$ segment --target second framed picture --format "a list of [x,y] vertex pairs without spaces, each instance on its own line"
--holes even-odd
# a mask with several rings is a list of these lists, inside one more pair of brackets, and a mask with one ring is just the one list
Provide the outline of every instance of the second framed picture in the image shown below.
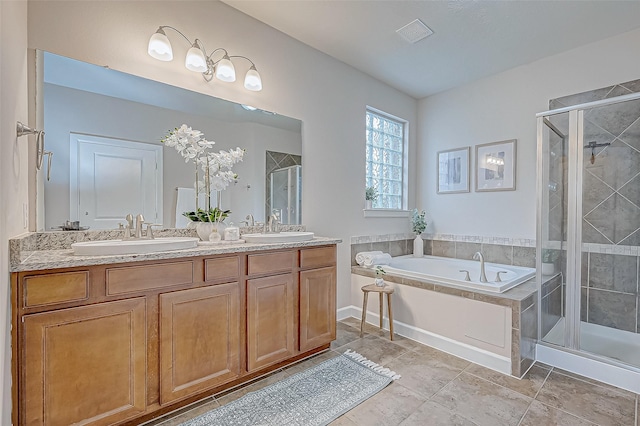
[[516,190],[516,139],[479,145],[476,146],[476,171],[475,192],[499,191]]
[[459,193],[470,192],[470,172],[469,168],[470,160],[470,147],[465,147],[451,150],[441,151],[437,153],[437,159],[438,163],[437,168],[438,172],[437,181],[437,194]]

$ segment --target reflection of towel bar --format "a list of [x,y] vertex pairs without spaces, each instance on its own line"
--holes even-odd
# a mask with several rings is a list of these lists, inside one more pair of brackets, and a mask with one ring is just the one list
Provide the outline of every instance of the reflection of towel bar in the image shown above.
[[[17,124],[17,137],[19,137],[32,134],[36,135],[36,164],[37,170],[40,170],[43,164],[45,152],[44,139],[45,131],[33,129],[29,127],[18,121]],[[51,160],[51,156],[49,156],[49,170],[50,168]]]

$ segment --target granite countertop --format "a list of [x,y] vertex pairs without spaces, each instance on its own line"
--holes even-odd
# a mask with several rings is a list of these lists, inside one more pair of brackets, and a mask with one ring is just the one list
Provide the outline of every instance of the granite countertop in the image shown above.
[[342,242],[342,240],[328,237],[316,237],[311,240],[302,242],[280,243],[249,243],[227,244],[216,246],[205,245],[188,249],[141,254],[127,255],[81,256],[73,254],[73,250],[69,248],[42,250],[22,250],[11,255],[10,272],[18,272],[97,265],[157,260],[235,253],[240,253],[267,250],[308,247],[335,244]]

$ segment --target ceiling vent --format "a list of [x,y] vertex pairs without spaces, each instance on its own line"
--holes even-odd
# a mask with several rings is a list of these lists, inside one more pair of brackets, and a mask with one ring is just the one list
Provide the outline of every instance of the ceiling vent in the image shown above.
[[433,31],[423,23],[420,19],[417,19],[397,30],[396,31],[401,37],[410,43],[415,43],[433,34]]

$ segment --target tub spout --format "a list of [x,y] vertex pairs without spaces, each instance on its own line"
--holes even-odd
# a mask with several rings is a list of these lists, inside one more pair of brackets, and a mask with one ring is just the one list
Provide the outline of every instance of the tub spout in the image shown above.
[[485,267],[484,258],[481,252],[476,252],[473,256],[473,260],[479,260],[480,262],[480,276],[479,280],[483,283],[487,283],[488,281],[486,277],[485,271]]

